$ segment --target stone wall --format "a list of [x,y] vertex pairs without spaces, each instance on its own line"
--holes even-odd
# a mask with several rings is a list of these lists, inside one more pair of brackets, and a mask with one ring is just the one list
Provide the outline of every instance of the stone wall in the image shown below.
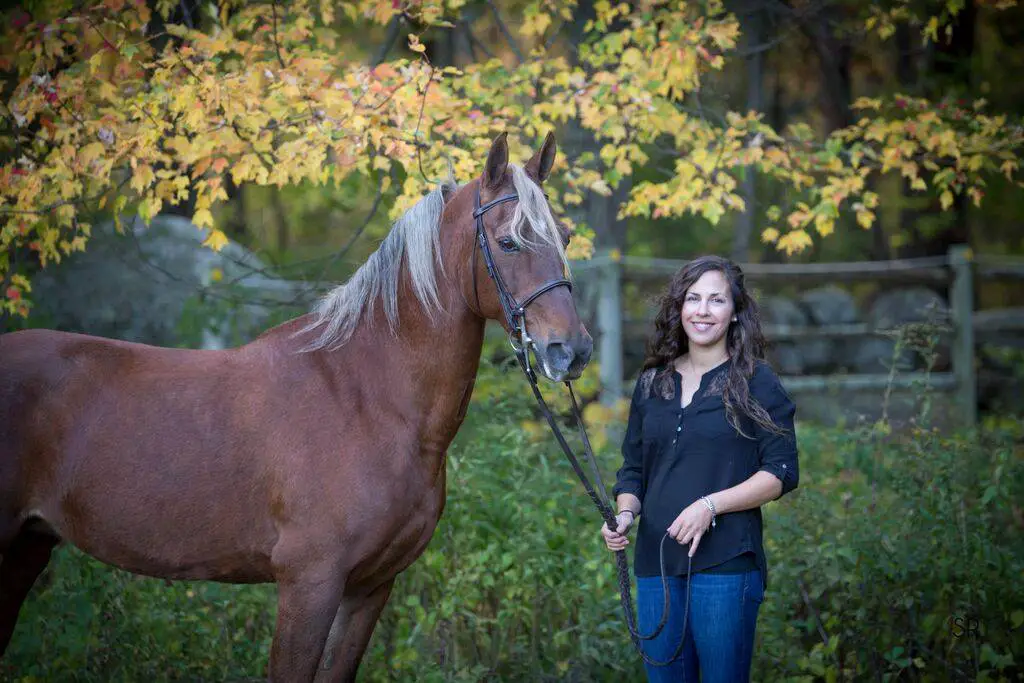
[[[897,369],[904,371],[925,369],[927,360],[913,350],[915,346],[924,349],[927,339],[906,329],[902,351],[896,356],[897,335],[845,336],[773,342],[770,330],[772,326],[807,328],[864,324],[874,330],[894,330],[912,323],[923,323],[915,331],[950,329],[948,302],[933,290],[923,287],[905,287],[882,290],[865,305],[859,307],[849,292],[837,286],[825,286],[808,290],[795,298],[770,296],[760,300],[762,319],[771,343],[770,358],[777,370],[783,375],[823,375],[841,373],[874,374],[887,372],[895,360]],[[933,371],[946,371],[950,369],[949,335],[940,335]]]

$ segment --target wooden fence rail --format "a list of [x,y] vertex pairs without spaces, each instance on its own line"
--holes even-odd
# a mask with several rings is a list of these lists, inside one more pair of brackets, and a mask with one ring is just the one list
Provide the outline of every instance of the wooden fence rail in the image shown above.
[[[953,392],[958,414],[968,427],[977,423],[977,375],[975,359],[976,337],[995,332],[1024,332],[1024,308],[974,311],[975,280],[1005,279],[1024,280],[1024,259],[1003,256],[973,255],[968,246],[957,245],[944,256],[884,261],[804,264],[742,264],[743,271],[752,282],[783,281],[787,283],[878,281],[948,286],[949,296],[951,349],[952,373],[903,373],[893,380],[887,375],[784,376],[782,381],[793,392],[817,392],[829,390],[883,388],[890,384],[909,387],[927,381],[931,388]],[[623,356],[623,330],[649,329],[649,321],[624,318],[622,310],[622,282],[628,279],[666,279],[687,262],[682,260],[628,256],[616,257],[614,253],[603,253],[586,262],[574,264],[574,272],[585,274],[596,286],[596,319],[604,400],[610,402],[622,396]],[[772,341],[851,338],[875,335],[893,335],[896,330],[875,328],[866,323],[828,326],[809,326],[765,325],[766,337]]]

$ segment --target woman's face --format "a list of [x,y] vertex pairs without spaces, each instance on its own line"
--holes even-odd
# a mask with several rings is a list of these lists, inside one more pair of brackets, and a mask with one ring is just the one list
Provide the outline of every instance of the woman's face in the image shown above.
[[705,273],[688,289],[685,295],[681,312],[682,325],[690,344],[710,348],[724,343],[735,309],[728,281],[721,271],[713,270]]

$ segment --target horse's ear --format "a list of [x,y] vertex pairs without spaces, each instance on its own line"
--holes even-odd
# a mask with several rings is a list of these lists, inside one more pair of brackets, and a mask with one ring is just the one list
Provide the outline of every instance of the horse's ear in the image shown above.
[[507,133],[503,132],[495,138],[488,154],[483,175],[483,181],[486,186],[494,188],[498,187],[504,177],[507,168],[509,157],[507,138]]
[[541,148],[526,164],[525,169],[529,175],[539,183],[543,183],[549,175],[555,159],[557,148],[553,134],[550,131],[547,135]]

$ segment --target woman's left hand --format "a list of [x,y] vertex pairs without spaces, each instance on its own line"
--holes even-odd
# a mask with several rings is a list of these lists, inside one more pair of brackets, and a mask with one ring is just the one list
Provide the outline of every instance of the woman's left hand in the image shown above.
[[710,525],[712,517],[711,512],[699,499],[683,510],[668,528],[668,534],[679,543],[683,545],[692,541],[688,556],[693,557],[703,535]]

